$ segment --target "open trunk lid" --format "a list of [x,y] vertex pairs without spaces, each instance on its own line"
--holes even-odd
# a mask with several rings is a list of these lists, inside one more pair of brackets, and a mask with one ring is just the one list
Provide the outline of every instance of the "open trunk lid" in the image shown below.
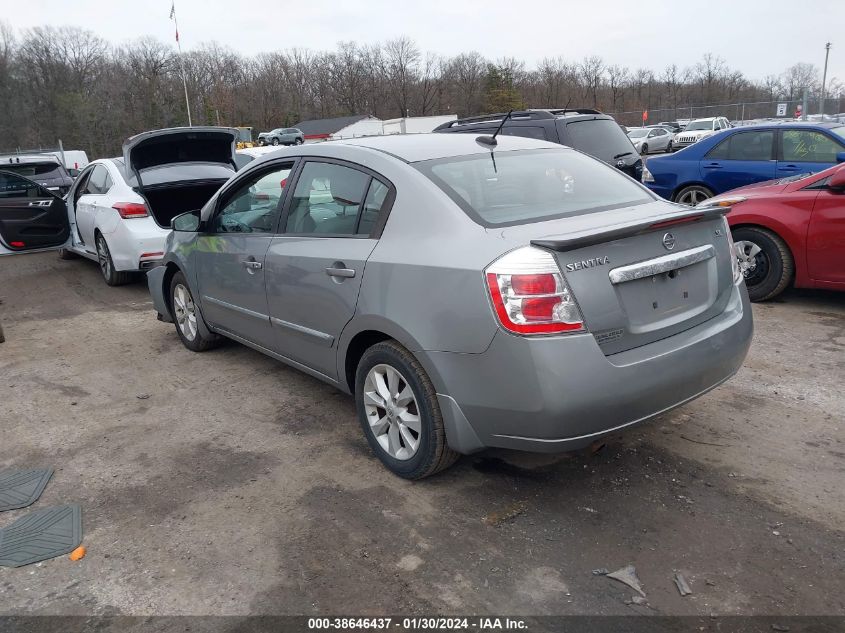
[[157,130],[141,133],[126,140],[123,145],[123,155],[128,185],[141,189],[146,185],[159,185],[174,182],[228,178],[236,171],[235,154],[238,131],[233,128],[197,126]]
[[733,285],[733,266],[729,234],[722,216],[730,208],[724,207],[684,209],[658,202],[637,207],[637,216],[632,216],[629,209],[558,220],[543,225],[555,224],[561,231],[530,240],[532,244],[552,251],[579,305],[587,327],[605,354],[610,355],[663,339],[693,327],[723,312],[730,297]]

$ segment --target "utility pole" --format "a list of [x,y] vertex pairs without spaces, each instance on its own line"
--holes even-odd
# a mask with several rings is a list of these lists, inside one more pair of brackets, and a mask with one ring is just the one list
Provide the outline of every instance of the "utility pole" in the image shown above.
[[808,88],[804,87],[803,92],[802,107],[801,118],[802,122],[807,120],[808,98]]
[[829,53],[831,47],[831,43],[829,41],[825,46],[825,61],[824,65],[823,78],[821,86],[821,100],[819,112],[823,121],[825,102],[825,93],[826,77],[828,65],[828,61]]

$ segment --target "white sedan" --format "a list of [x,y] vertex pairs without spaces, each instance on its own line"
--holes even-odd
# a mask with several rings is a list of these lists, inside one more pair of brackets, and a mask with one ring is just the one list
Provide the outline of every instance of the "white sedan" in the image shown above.
[[667,129],[660,127],[655,127],[651,128],[628,128],[628,135],[636,150],[643,155],[650,153],[657,152],[671,151],[672,147],[672,135]]
[[52,232],[61,243],[39,240],[5,239],[0,230],[0,254],[61,249],[62,258],[81,256],[97,261],[107,285],[119,285],[129,282],[135,272],[147,270],[157,265],[164,254],[164,245],[173,217],[184,212],[199,210],[236,171],[235,156],[236,131],[228,128],[194,127],[150,131],[132,137],[123,144],[123,157],[95,160],[81,172],[63,201],[45,191],[40,196],[32,189],[29,202],[20,211],[41,215],[44,233]]

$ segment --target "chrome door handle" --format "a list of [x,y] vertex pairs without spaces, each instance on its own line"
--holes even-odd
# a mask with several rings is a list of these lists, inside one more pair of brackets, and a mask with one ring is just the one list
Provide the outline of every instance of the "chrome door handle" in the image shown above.
[[325,269],[326,273],[330,276],[334,277],[349,278],[354,278],[357,272],[353,269],[343,268],[334,268],[330,267]]
[[262,263],[254,260],[244,260],[242,263],[246,268],[255,270],[262,269],[263,265]]

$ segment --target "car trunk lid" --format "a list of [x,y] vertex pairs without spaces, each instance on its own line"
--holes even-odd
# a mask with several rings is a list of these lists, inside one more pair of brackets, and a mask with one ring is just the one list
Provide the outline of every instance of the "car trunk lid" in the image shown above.
[[174,182],[215,179],[229,176],[237,170],[234,161],[238,131],[232,128],[214,127],[173,128],[146,132],[129,138],[123,145],[123,155],[128,184],[140,190],[146,185],[158,185]]
[[657,214],[638,214],[638,218],[625,217],[617,211],[590,215],[592,226],[578,226],[577,217],[554,221],[560,232],[531,240],[532,244],[552,251],[578,303],[588,328],[605,354],[609,355],[650,343],[686,330],[720,314],[724,309],[730,296],[733,276],[729,238],[722,215],[729,209],[723,207],[683,209],[656,203],[662,212]]

